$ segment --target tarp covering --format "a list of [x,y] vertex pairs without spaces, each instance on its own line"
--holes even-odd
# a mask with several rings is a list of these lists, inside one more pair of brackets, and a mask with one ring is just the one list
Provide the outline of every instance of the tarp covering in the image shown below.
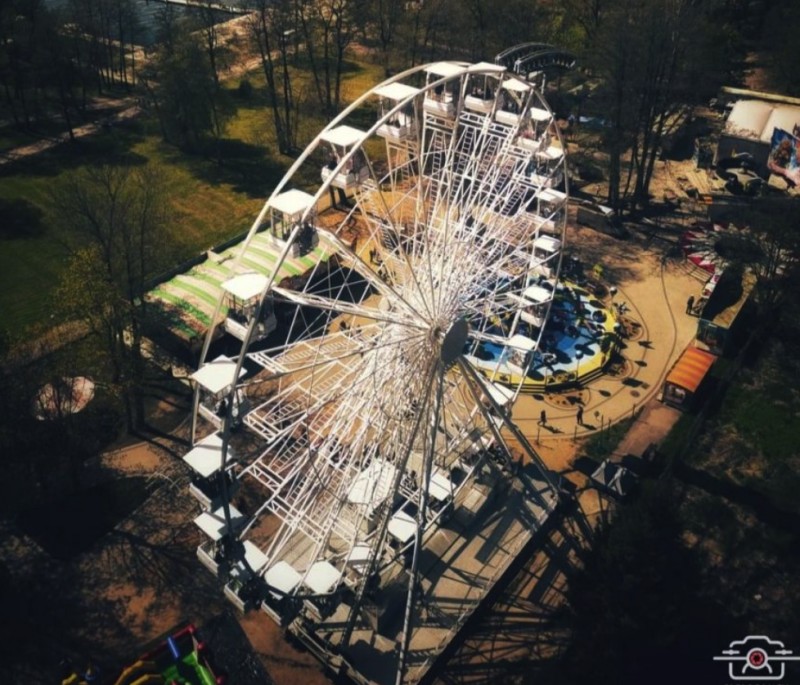
[[665,382],[682,388],[691,393],[695,392],[711,367],[716,359],[713,354],[694,347],[688,347],[668,375]]

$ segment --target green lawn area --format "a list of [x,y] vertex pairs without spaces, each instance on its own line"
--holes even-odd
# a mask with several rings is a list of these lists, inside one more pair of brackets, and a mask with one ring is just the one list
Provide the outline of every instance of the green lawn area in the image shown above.
[[[0,308],[4,313],[3,327],[17,332],[34,323],[46,323],[50,317],[50,298],[70,249],[73,239],[49,213],[48,189],[66,175],[74,173],[85,165],[120,162],[121,152],[138,164],[160,164],[166,170],[167,192],[175,213],[175,221],[171,237],[175,242],[174,259],[185,259],[246,229],[264,199],[251,196],[232,181],[233,170],[217,170],[212,162],[199,158],[185,157],[136,125],[132,128],[100,133],[91,140],[60,147],[14,166],[0,175],[0,201],[18,201],[14,209],[19,210],[19,200],[41,212],[33,227],[11,219],[7,210],[3,223],[16,225],[14,231],[2,230],[0,256]],[[277,171],[270,174],[277,179]]]
[[[278,154],[270,112],[265,100],[262,73],[256,70],[249,76],[255,87],[252,98],[243,101],[234,94],[240,79],[225,83],[236,111],[228,124],[222,148],[222,167],[212,157],[192,156],[162,142],[155,123],[143,119],[46,152],[30,159],[0,169],[0,310],[4,313],[2,327],[17,335],[33,324],[47,324],[51,317],[51,298],[73,241],[70,236],[48,212],[48,191],[59,179],[86,166],[111,163],[158,164],[165,170],[168,195],[175,213],[174,225],[166,244],[175,243],[168,262],[174,265],[248,229],[265,201],[294,159]],[[381,80],[381,70],[376,65],[349,64],[343,82],[343,98],[347,102]],[[304,146],[326,122],[316,113],[302,119],[299,139]],[[308,168],[296,182],[312,189],[320,180]],[[298,72],[297,90],[305,87],[300,81],[309,79],[308,72]]]

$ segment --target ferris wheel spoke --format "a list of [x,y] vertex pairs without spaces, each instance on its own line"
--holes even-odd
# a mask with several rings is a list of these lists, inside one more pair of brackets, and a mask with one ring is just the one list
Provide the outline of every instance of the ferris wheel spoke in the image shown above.
[[[365,217],[372,226],[372,234],[381,244],[384,229],[396,238],[397,244],[394,249],[385,254],[384,267],[388,258],[391,271],[392,260],[398,260],[403,282],[409,281],[402,291],[401,299],[419,316],[430,318],[433,313],[428,295],[430,288],[426,287],[428,281],[419,277],[415,264],[416,255],[419,250],[418,232],[412,228],[412,236],[408,235],[407,225],[388,204],[384,195],[375,189],[380,188],[381,181],[376,176],[373,168],[370,164],[370,174],[374,189],[368,191],[379,196],[379,202],[369,202],[370,212],[365,206],[363,210]],[[370,263],[367,270],[374,273]]]
[[[275,287],[272,292],[286,301],[296,304],[320,309],[337,314],[344,314],[384,323],[397,323],[397,316],[393,317],[377,308],[368,307],[354,303],[329,298],[322,295],[318,295],[308,292],[300,292],[280,287]],[[405,317],[401,322],[406,327],[422,329],[425,325]]]
[[261,364],[267,363],[264,359],[265,355],[271,359],[271,365],[264,372],[242,383],[241,387],[247,388],[275,381],[296,374],[301,374],[312,369],[361,359],[366,353],[400,346],[423,338],[426,332],[415,329],[409,331],[408,337],[395,340],[383,340],[377,335],[373,335],[372,330],[375,326],[363,325],[360,329],[360,336],[356,337],[341,333],[326,336],[318,340],[336,343],[337,337],[347,344],[347,349],[323,355],[306,355],[293,359],[290,364],[285,360],[280,360],[281,355],[289,354],[297,345],[279,348],[280,354],[273,356],[262,353],[249,355]]
[[409,301],[402,291],[389,285],[374,270],[371,265],[367,264],[361,257],[354,252],[337,237],[332,234],[326,234],[326,239],[332,242],[336,248],[352,265],[365,280],[381,295],[397,308],[404,310],[420,319],[425,315]]

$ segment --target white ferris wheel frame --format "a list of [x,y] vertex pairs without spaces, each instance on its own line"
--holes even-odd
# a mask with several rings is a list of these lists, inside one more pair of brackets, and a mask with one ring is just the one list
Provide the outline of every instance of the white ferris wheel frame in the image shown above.
[[[221,434],[220,472],[228,465],[235,406],[241,396],[271,382],[279,388],[244,419],[249,430],[264,441],[264,450],[240,472],[267,487],[266,499],[237,536],[242,541],[266,512],[277,516],[281,524],[253,571],[263,577],[278,563],[286,563],[299,534],[308,540],[303,562],[296,585],[285,595],[313,598],[336,592],[314,581],[331,567],[340,574],[333,587],[345,582],[349,564],[356,549],[367,555],[360,576],[351,588],[355,596],[344,642],[346,646],[369,580],[405,553],[412,557],[399,680],[404,672],[420,553],[427,532],[444,514],[434,493],[457,487],[447,476],[460,468],[469,479],[486,461],[485,448],[493,446],[508,462],[511,439],[539,466],[543,479],[558,490],[546,467],[510,418],[510,409],[523,387],[508,373],[510,362],[482,365],[466,348],[518,349],[523,359],[517,377],[526,376],[545,327],[527,337],[519,334],[522,297],[543,263],[548,262],[545,281],[555,293],[561,261],[566,211],[520,219],[521,203],[530,203],[560,175],[566,181],[563,147],[552,111],[536,88],[497,65],[447,62],[417,66],[394,76],[359,97],[316,136],[278,184],[253,223],[231,268],[231,276],[242,272],[241,261],[279,196],[351,115],[380,96],[375,91],[424,76],[426,82],[386,107],[355,144],[345,146],[283,245],[277,261],[258,298],[258,313],[268,298],[297,307],[292,324],[301,337],[264,352],[251,352],[258,315],[250,321],[238,356],[231,362]],[[317,206],[341,173],[359,157],[372,184],[369,199],[359,182],[353,206],[332,233],[314,226],[320,241],[341,260],[342,270],[357,274],[379,303],[376,307],[312,292],[307,284],[296,291],[277,283],[279,268],[287,260],[303,226],[314,219]],[[340,232],[357,212],[370,229],[370,242],[379,243],[381,224],[400,232],[399,201],[390,207],[386,195],[400,187],[386,138],[386,174],[379,174],[364,146],[401,113],[410,111],[416,131],[417,178],[404,195],[415,201],[411,239],[380,251],[388,272],[380,275],[362,248],[356,251],[345,243]],[[410,504],[413,533],[387,560],[386,549],[392,525]],[[468,87],[484,77],[493,83],[487,112],[467,111]],[[544,180],[520,181],[532,159],[547,158],[551,139],[561,151]],[[482,274],[488,263],[520,263],[524,255],[523,272],[508,275],[517,292],[500,292],[499,266],[492,279]],[[424,109],[426,100],[455,86],[456,111],[450,119]],[[296,321],[303,306],[327,312],[325,333],[316,337]],[[199,360],[203,369],[224,307],[220,296]],[[523,146],[526,127],[544,120],[542,112],[549,114],[536,150]],[[359,336],[329,325],[344,316],[361,320]],[[247,359],[259,361],[262,373],[240,382]],[[191,439],[196,442],[201,390],[196,386]],[[554,248],[546,259],[537,259],[534,246],[538,239]],[[226,530],[235,530],[227,496],[222,501]],[[517,97],[516,110],[501,118],[505,101]],[[412,340],[420,354],[413,362],[405,357]],[[366,483],[364,502],[354,493],[356,481]],[[425,172],[427,164],[438,165],[438,177]],[[474,172],[467,181],[457,165]],[[406,483],[409,473],[417,480],[414,488]],[[545,321],[552,298],[541,309]],[[287,406],[305,392],[299,406]],[[540,227],[549,220],[551,237]],[[483,456],[466,466],[476,451]],[[409,390],[401,394],[401,375]]]

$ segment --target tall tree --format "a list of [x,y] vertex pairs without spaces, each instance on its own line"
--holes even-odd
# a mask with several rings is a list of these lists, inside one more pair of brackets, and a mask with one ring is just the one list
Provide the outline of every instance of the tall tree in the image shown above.
[[254,11],[249,17],[249,35],[259,54],[267,88],[267,95],[272,112],[278,146],[282,153],[289,154],[296,146],[296,111],[291,77],[288,67],[288,53],[292,36],[295,31],[294,20],[296,16],[295,8],[290,1],[274,2],[266,0],[250,0]]
[[323,0],[317,1],[301,0],[297,14],[310,62],[315,85],[319,101],[325,112],[331,115],[339,110],[341,102],[341,84],[346,52],[356,35],[358,5],[352,0]]
[[164,236],[169,216],[162,174],[158,169],[147,167],[133,169],[127,166],[101,166],[70,175],[54,188],[51,194],[52,208],[60,223],[66,223],[81,242],[77,245],[58,290],[56,299],[66,319],[84,321],[101,341],[112,370],[111,381],[124,402],[129,427],[134,428],[143,421],[143,403],[141,382],[144,375],[141,351],[145,304],[143,295],[147,278],[160,270],[170,255]]
[[[654,0],[644,3],[637,0],[614,0],[601,15],[594,49],[591,56],[603,83],[604,104],[608,122],[605,139],[609,154],[609,203],[619,210],[625,195],[630,193],[634,203],[640,206],[646,205],[655,162],[660,152],[664,137],[686,111],[687,98],[699,96],[697,85],[689,83],[689,76],[694,73],[693,64],[704,44],[701,28],[705,25],[706,3],[702,0]],[[623,155],[627,155],[627,177],[623,182]]]
[[191,33],[186,23],[173,24],[170,20],[164,43],[158,49],[145,68],[140,70],[139,78],[157,114],[163,135],[166,140],[188,150],[200,150],[209,134],[216,145],[217,159],[221,165],[220,143],[230,111],[222,91],[216,82],[207,55],[196,34]]

